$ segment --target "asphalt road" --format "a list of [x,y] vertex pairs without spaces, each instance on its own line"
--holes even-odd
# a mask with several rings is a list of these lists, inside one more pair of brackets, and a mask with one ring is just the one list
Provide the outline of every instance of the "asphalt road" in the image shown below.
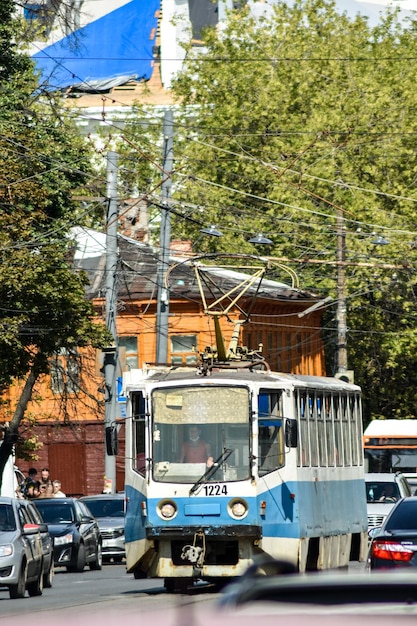
[[44,590],[42,596],[31,598],[27,595],[22,599],[10,600],[8,590],[0,587],[0,621],[8,626],[90,626],[110,624],[117,626],[139,625],[144,626],[187,626],[194,622],[188,618],[197,611],[206,611],[209,606],[213,606],[218,595],[217,591],[207,585],[197,585],[186,594],[176,595],[167,593],[161,580],[135,580],[132,574],[126,574],[125,565],[106,564],[101,571],[91,571],[87,568],[81,573],[67,573],[65,569],[57,568],[52,588]]

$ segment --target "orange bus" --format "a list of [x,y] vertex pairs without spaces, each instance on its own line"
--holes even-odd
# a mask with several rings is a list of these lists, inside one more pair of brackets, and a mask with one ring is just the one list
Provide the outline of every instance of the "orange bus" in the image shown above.
[[417,473],[417,419],[388,419],[384,420],[373,420],[364,431],[363,440],[364,444],[365,470],[369,472],[392,472],[399,471],[403,473]]

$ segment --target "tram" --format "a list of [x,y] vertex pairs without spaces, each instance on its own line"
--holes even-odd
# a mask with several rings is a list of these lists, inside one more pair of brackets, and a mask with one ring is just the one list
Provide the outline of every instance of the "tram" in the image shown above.
[[[367,553],[367,516],[362,435],[361,388],[340,379],[272,372],[259,351],[251,351],[237,344],[242,321],[236,322],[232,338],[226,351],[219,323],[220,312],[208,306],[202,286],[201,295],[206,312],[213,315],[217,345],[199,354],[199,365],[192,367],[152,365],[126,372],[123,379],[124,393],[127,399],[125,469],[125,490],[127,502],[125,529],[127,571],[136,577],[163,578],[168,591],[180,590],[197,579],[216,582],[229,580],[240,575],[261,555],[284,562],[301,572],[348,566],[349,560],[364,561]],[[215,304],[227,299],[226,315],[237,299],[226,293]],[[202,284],[201,269],[195,264],[197,281]],[[253,279],[256,294],[260,278],[256,275]],[[249,289],[246,280],[241,293]]]
[[[300,572],[347,566],[350,560],[362,561],[366,558],[367,522],[362,444],[361,396],[359,387],[334,378],[313,377],[272,372],[249,362],[224,368],[213,366],[207,376],[187,368],[159,367],[131,371],[125,375],[125,391],[128,401],[128,416],[126,420],[126,490],[127,505],[125,533],[127,570],[136,576],[164,578],[166,588],[172,591],[196,579],[217,581],[239,576],[260,553],[292,563]],[[202,442],[210,442],[211,460],[194,458],[194,462],[184,462],[182,451],[190,425],[196,427]]]

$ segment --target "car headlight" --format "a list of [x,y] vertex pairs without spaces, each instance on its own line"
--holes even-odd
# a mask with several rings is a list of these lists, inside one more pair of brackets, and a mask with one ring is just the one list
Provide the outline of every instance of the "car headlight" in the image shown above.
[[56,537],[54,539],[54,545],[62,545],[70,543],[74,542],[73,541],[73,534],[71,533],[66,533],[68,534],[62,536]]
[[13,553],[14,552],[12,544],[8,544],[0,546],[0,557],[2,557],[11,556]]
[[160,517],[164,519],[171,519],[175,517],[177,513],[177,508],[176,504],[172,501],[163,501],[158,504],[157,511]]
[[228,509],[229,513],[233,518],[237,519],[241,519],[247,515],[248,511],[248,506],[246,502],[242,499],[236,499],[229,502]]

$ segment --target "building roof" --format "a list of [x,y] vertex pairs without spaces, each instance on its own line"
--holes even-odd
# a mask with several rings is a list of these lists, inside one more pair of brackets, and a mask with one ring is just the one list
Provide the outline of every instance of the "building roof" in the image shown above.
[[[156,300],[158,280],[157,272],[159,249],[119,234],[118,239],[119,267],[118,265],[117,287],[118,299],[134,301],[148,299]],[[105,234],[88,229],[77,228],[73,232],[78,246],[74,257],[76,267],[85,270],[89,278],[87,294],[90,299],[105,298],[106,253]],[[175,267],[169,272],[168,285],[170,297],[201,302],[201,296],[197,278],[193,269],[186,258],[170,257],[170,268]],[[318,298],[309,292],[298,289],[279,281],[263,279],[259,286],[259,279],[247,290],[247,296],[252,297],[256,294],[258,299],[281,301],[295,301],[307,303],[317,302]],[[240,284],[250,274],[236,270],[205,265],[200,258],[199,266],[202,273],[206,278],[204,290],[207,299],[212,300]]]
[[[130,80],[149,80],[152,74],[160,3],[159,0],[110,0],[102,2],[92,2],[91,0],[72,8],[70,19],[73,25],[72,32],[67,32],[68,24],[61,24],[62,18],[57,14],[51,27],[48,40],[33,42],[31,55],[41,74],[41,82],[46,89],[55,91],[73,86],[82,91],[108,91],[111,87],[126,83]],[[25,10],[25,16],[29,19],[42,20],[42,9],[38,3],[32,5],[28,3]]]

